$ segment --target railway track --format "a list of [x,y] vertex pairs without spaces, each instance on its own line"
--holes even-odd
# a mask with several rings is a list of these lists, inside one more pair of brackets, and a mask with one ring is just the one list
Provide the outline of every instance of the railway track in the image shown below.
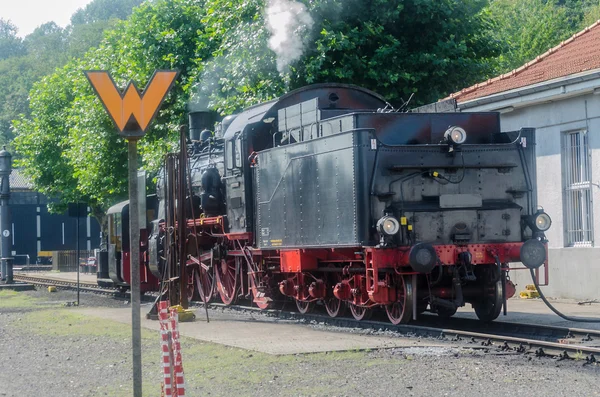
[[[48,277],[43,277],[15,274],[13,277],[14,280],[40,286],[54,286],[61,289],[72,290],[77,290],[77,282],[74,281]],[[79,290],[82,292],[92,293],[121,298],[130,296],[128,292],[121,291],[113,287],[101,287],[97,284],[83,281],[80,281],[79,285]]]
[[[251,311],[278,318],[298,321],[309,324],[315,324],[346,328],[394,332],[404,336],[422,337],[457,342],[488,350],[496,349],[507,352],[533,354],[539,357],[545,356],[563,359],[581,359],[588,363],[597,363],[597,358],[600,354],[600,330],[595,330],[528,324],[520,324],[500,321],[484,324],[476,320],[453,318],[442,326],[435,316],[424,315],[419,321],[406,325],[394,325],[384,320],[364,320],[360,321],[346,317],[332,318],[324,314],[314,313],[301,314],[295,311],[279,310],[262,310],[255,307],[240,305],[227,306],[219,303],[210,303],[209,307],[214,309],[231,310],[245,312]],[[457,328],[447,328],[450,323]]]
[[[347,329],[373,330],[377,332],[392,332],[399,335],[423,338],[432,338],[454,342],[480,349],[529,354],[539,357],[553,357],[559,359],[569,359],[580,360],[587,364],[597,364],[600,356],[600,330],[584,329],[497,321],[487,324],[474,320],[462,318],[453,318],[442,322],[435,316],[424,315],[417,322],[406,325],[394,325],[382,319],[357,321],[353,318],[345,317],[332,318],[327,315],[313,312],[304,314],[285,308],[289,304],[283,303],[280,309],[261,310],[257,307],[239,304],[227,305],[220,303],[209,303],[209,309],[246,313],[250,312],[285,320],[292,320],[307,324],[322,325]],[[76,290],[76,282],[62,279],[15,275],[16,280],[43,286],[53,285],[63,289]],[[119,297],[128,296],[129,292],[121,292],[113,288],[102,288],[90,282],[80,284],[80,291]],[[143,296],[144,301],[149,302],[156,300],[156,296]],[[192,302],[195,307],[202,308],[202,302]]]

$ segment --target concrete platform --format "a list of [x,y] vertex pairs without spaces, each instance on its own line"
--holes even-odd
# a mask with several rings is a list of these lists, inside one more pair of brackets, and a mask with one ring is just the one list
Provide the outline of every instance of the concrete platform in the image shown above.
[[0,291],[7,290],[20,291],[24,291],[33,290],[35,289],[34,285],[25,283],[17,282],[16,282],[12,284],[5,284],[1,282],[0,283]]
[[[600,300],[596,303],[580,304],[576,301],[563,299],[559,300],[550,300],[550,303],[559,311],[568,316],[598,319],[597,323],[589,323],[568,321],[563,319],[552,312],[541,299],[527,299],[513,298],[507,301],[507,316],[500,315],[496,321],[550,325],[562,327],[576,328],[595,329],[600,330]],[[477,318],[475,314],[469,304],[459,310],[455,317]]]
[[[304,326],[280,320],[269,319],[261,316],[227,314],[214,311],[209,312],[210,318],[210,323],[206,323],[203,309],[196,309],[196,321],[189,323],[180,323],[180,333],[184,336],[196,339],[269,354],[280,355],[334,351],[339,351],[407,347],[447,347],[449,345],[407,338],[376,336],[315,330]],[[131,309],[77,308],[78,313],[112,320],[124,323],[131,324]],[[145,304],[142,308],[142,327],[157,331],[157,337],[160,327],[158,321],[148,320],[144,318],[145,313],[149,311],[149,306]]]

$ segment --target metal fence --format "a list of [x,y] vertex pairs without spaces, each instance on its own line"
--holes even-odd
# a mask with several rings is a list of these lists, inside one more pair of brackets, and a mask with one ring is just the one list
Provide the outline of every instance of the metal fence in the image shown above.
[[63,272],[73,272],[77,271],[77,266],[80,264],[84,264],[88,257],[94,256],[94,250],[80,250],[79,261],[77,258],[77,251],[73,250],[69,250],[67,251],[53,251],[52,260],[52,269]]
[[583,130],[564,132],[562,146],[563,168],[563,206],[565,225],[565,245],[577,247],[586,246],[593,246],[593,209],[591,175],[591,165],[587,131]]

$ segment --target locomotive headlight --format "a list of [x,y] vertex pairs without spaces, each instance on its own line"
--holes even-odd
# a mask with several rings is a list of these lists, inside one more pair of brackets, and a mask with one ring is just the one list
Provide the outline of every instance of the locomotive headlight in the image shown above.
[[400,228],[400,224],[398,220],[391,216],[386,215],[380,219],[377,223],[377,230],[381,233],[390,236],[394,235],[398,232]]
[[465,142],[467,138],[467,133],[463,128],[455,126],[451,126],[453,127],[448,128],[444,134],[444,138],[448,143],[452,143],[457,145],[461,144]]
[[541,211],[533,215],[533,222],[534,228],[538,230],[539,231],[543,232],[547,231],[550,227],[552,222],[550,216],[546,213],[542,211]]

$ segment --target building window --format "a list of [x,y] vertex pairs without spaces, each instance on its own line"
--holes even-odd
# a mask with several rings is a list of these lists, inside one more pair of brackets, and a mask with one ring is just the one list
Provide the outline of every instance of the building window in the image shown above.
[[563,208],[565,223],[565,245],[574,247],[593,246],[593,221],[592,202],[591,165],[588,141],[587,130],[579,130],[564,133],[562,144],[563,178]]

